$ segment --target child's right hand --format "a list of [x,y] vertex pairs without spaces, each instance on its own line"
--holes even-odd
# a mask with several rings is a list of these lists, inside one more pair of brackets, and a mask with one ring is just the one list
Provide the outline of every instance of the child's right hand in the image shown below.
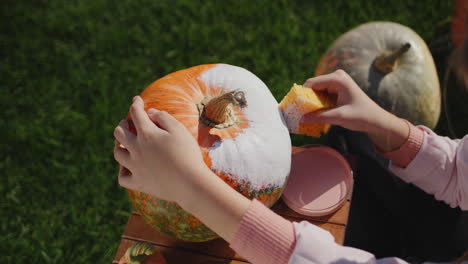
[[312,88],[315,91],[326,92],[337,96],[336,107],[307,114],[301,119],[305,123],[327,123],[344,127],[356,131],[366,132],[374,143],[383,151],[388,151],[396,149],[404,143],[409,133],[409,127],[403,120],[386,111],[369,98],[358,86],[350,76],[344,70],[338,70],[330,74],[323,75],[308,79],[303,86]]
[[[167,113],[156,110],[145,112],[143,100],[137,95],[130,109],[130,113],[138,135],[131,134],[126,119],[115,128],[114,133],[117,143],[114,152],[115,159],[132,173],[131,175],[125,174],[126,170],[121,170],[119,174],[119,184],[123,187],[146,193],[165,200],[184,203],[192,199],[197,186],[203,181],[209,182],[211,174],[203,160],[199,145],[195,139],[181,123]],[[121,143],[125,148],[118,147]]]
[[384,110],[373,101],[363,92],[349,75],[344,70],[338,70],[330,74],[323,75],[308,79],[303,86],[311,88],[316,91],[326,92],[337,96],[336,107],[330,109],[309,113],[303,117],[303,122],[308,123],[328,123],[341,126],[356,131],[369,132],[375,129],[384,118],[389,118],[389,113]]

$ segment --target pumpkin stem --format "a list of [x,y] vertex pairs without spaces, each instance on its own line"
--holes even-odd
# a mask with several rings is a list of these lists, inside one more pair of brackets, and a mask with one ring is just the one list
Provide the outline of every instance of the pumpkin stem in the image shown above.
[[200,121],[206,125],[211,127],[218,128],[226,128],[231,126],[238,121],[234,112],[233,106],[237,105],[238,106],[243,107],[247,106],[244,92],[238,89],[234,91],[230,92],[211,98],[205,98],[197,105],[199,110],[200,116]]
[[403,54],[409,50],[411,46],[410,43],[405,43],[405,44],[401,46],[398,50],[394,51],[385,51],[382,53],[375,59],[373,64],[376,69],[385,74],[392,72],[397,64],[398,64],[398,60],[402,54]]

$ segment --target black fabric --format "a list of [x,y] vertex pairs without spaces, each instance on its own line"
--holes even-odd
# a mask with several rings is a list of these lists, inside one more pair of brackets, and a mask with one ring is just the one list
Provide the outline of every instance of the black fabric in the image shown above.
[[452,261],[468,250],[468,211],[462,211],[458,208],[452,208],[443,202],[437,201],[433,196],[428,194],[411,184],[406,183],[391,173],[388,169],[388,161],[375,152],[373,145],[365,134],[351,131],[338,127],[332,127],[327,138],[327,144],[345,155],[351,155],[357,157],[358,162],[354,173],[354,188],[351,207],[345,239],[345,245],[362,249],[371,252],[379,258],[391,256],[396,256],[410,262],[417,263],[424,261]]

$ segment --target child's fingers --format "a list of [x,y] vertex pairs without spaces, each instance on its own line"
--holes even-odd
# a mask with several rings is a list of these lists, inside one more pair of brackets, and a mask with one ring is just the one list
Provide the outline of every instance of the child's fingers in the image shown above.
[[129,166],[130,168],[130,154],[127,150],[123,149],[116,145],[114,148],[114,159],[121,165],[128,168]]
[[136,138],[136,136],[131,133],[126,127],[128,127],[127,121],[126,120],[122,120],[119,124],[114,130],[114,136],[117,141],[121,143],[128,149],[133,145]]
[[115,142],[115,146],[128,151],[127,148],[116,139],[115,138],[114,144]]
[[346,73],[342,70],[338,70],[332,73],[311,78],[307,80],[306,81],[302,86],[307,87],[311,88],[316,91],[325,91],[329,93],[336,94],[342,86],[342,79]]
[[133,100],[133,102],[130,108],[130,114],[132,118],[134,124],[137,131],[137,134],[141,134],[145,131],[149,130],[152,126],[154,126],[148,116],[144,109],[144,104],[142,98],[139,96],[135,96]]
[[130,170],[123,166],[120,166],[119,173],[119,175],[128,177],[131,176],[132,176],[132,172]]
[[305,124],[326,123],[337,125],[339,125],[339,122],[342,118],[342,109],[336,108],[332,109],[325,109],[305,114],[300,121]]
[[176,126],[181,125],[176,119],[166,112],[162,111],[159,111],[155,109],[152,108],[148,110],[148,114],[150,118],[153,122],[157,123],[159,127],[169,132],[172,132]]
[[136,189],[132,186],[134,186],[133,179],[133,177],[130,171],[127,169],[123,167],[121,167],[119,174],[118,181],[119,185],[125,188],[130,189]]
[[120,164],[118,179],[119,185],[126,188],[131,189],[135,189],[131,186],[135,185],[133,183],[133,178],[132,173],[126,166],[119,162]]

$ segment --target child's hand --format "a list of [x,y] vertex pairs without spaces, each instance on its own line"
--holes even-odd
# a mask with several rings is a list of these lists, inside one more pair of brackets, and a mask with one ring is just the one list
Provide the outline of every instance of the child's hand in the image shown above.
[[199,146],[192,135],[188,132],[184,126],[166,112],[152,111],[145,112],[142,99],[136,96],[129,111],[137,131],[137,137],[128,130],[128,122],[122,121],[113,132],[117,142],[114,151],[115,158],[119,163],[130,171],[131,175],[125,169],[121,169],[119,176],[119,184],[124,187],[146,193],[164,200],[175,201],[183,208],[201,220],[210,228],[227,241],[230,242],[239,225],[243,215],[250,203],[248,199],[233,189],[210,170],[204,163]]
[[303,86],[312,88],[315,91],[323,91],[337,96],[336,107],[320,111],[310,113],[304,116],[302,121],[306,123],[327,123],[341,126],[352,130],[366,132],[374,143],[382,150],[386,152],[397,148],[403,144],[409,133],[409,127],[403,120],[398,118],[380,107],[365,94],[345,71],[338,70],[333,73],[308,79]]
[[203,160],[199,146],[193,136],[187,131],[185,127],[170,115],[168,113],[150,109],[147,114],[144,110],[143,100],[138,95],[130,108],[130,113],[137,132],[136,136],[128,130],[128,123],[123,119],[113,132],[117,142],[114,152],[115,159],[124,167],[131,171],[131,176],[122,168],[119,174],[119,184],[123,187],[143,192],[165,200],[181,202],[189,198],[194,185],[200,178],[205,176],[208,169]]
[[369,132],[376,128],[383,118],[389,118],[389,113],[384,110],[373,101],[365,94],[345,71],[338,70],[332,73],[308,79],[303,86],[312,88],[315,91],[323,91],[337,96],[336,108],[314,112],[308,114],[303,117],[303,122],[308,123],[328,123],[341,126],[356,131]]

